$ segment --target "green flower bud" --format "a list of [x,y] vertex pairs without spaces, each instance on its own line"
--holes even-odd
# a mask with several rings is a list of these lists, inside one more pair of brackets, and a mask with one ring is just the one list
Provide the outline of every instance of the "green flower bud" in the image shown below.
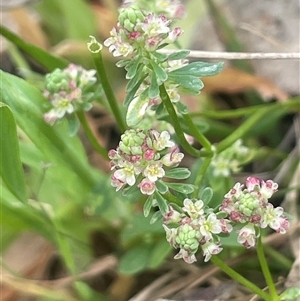
[[124,152],[130,155],[138,155],[142,154],[142,146],[146,137],[146,136],[142,130],[137,130],[132,129],[125,131],[125,133],[121,136],[121,140],[119,144],[119,148]]
[[60,91],[67,91],[69,88],[69,79],[68,75],[62,70],[60,69],[56,69],[51,73],[47,74],[45,78],[45,89],[49,91],[52,94],[56,93]]
[[133,31],[135,26],[139,23],[143,21],[145,17],[139,7],[133,5],[133,6],[128,7],[126,8],[120,9],[119,14],[119,21],[120,25],[127,29],[129,31]]
[[249,194],[245,194],[247,195],[243,195],[240,201],[240,203],[238,207],[239,211],[240,211],[247,216],[251,216],[254,210],[256,210],[260,205],[259,200]]
[[194,252],[198,249],[199,245],[199,237],[198,233],[199,232],[194,229],[188,224],[184,224],[184,225],[179,227],[178,230],[177,237],[176,235],[175,242],[177,243],[178,247],[187,250],[191,250],[189,251]]

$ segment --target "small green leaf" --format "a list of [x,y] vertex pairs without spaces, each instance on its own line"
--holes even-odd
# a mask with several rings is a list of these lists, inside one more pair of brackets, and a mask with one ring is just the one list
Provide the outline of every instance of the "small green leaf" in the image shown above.
[[189,112],[188,107],[180,101],[178,102],[175,103],[175,104],[178,110],[181,114],[188,114]]
[[148,216],[153,206],[153,196],[151,196],[153,195],[149,196],[144,204],[143,208],[143,212],[145,217],[149,217]]
[[157,83],[157,79],[156,74],[155,72],[152,72],[151,79],[151,83],[149,89],[149,95],[148,93],[149,98],[154,99],[152,98],[156,98],[159,94],[159,87]]
[[156,186],[158,190],[161,194],[165,194],[168,190],[168,186],[162,181],[160,180],[156,182]]
[[204,202],[205,206],[206,204],[207,206],[210,201],[213,195],[213,192],[212,188],[208,187],[207,187],[201,192],[200,197],[200,199]]
[[133,99],[129,104],[126,116],[126,122],[129,127],[133,127],[137,125],[143,118],[145,114],[149,104],[149,98],[144,95],[148,93],[148,87],[140,96]]
[[144,79],[143,78],[139,80],[133,88],[132,87],[129,93],[127,90],[127,94],[124,100],[124,106],[128,106],[129,104],[135,96],[135,95],[137,91]]
[[198,77],[210,76],[218,74],[223,68],[224,64],[223,62],[216,63],[200,62],[193,62],[189,64],[178,69],[174,70],[169,73],[171,75],[190,75]]
[[68,119],[68,121],[69,133],[70,137],[74,137],[77,133],[79,129],[80,125],[80,124],[75,114],[71,114]]
[[139,66],[140,66],[140,62],[139,60],[135,60],[128,64],[127,65],[125,68],[127,71],[126,78],[129,79],[133,78],[136,74]]
[[159,208],[162,215],[165,215],[169,210],[169,208],[167,202],[164,198],[160,193],[156,191],[154,194],[154,196],[157,202]]
[[183,51],[179,51],[175,53],[171,54],[168,56],[168,60],[177,60],[185,58],[189,55],[190,51],[188,50],[181,50]]
[[191,174],[191,173],[188,168],[184,168],[178,167],[180,168],[170,169],[172,170],[167,170],[165,176],[169,178],[176,179],[187,179]]
[[167,54],[163,54],[158,52],[153,52],[152,55],[160,62],[164,62],[168,57],[168,55]]
[[126,86],[126,91],[127,93],[131,91],[136,88],[137,84],[138,85],[137,89],[139,87],[142,81],[141,78],[142,69],[140,66],[136,71],[136,73],[134,75],[129,81]]
[[162,218],[162,213],[160,211],[156,211],[151,218],[150,223],[152,225]]
[[139,245],[133,248],[127,252],[125,254],[120,260],[119,267],[119,271],[124,274],[128,275],[135,274],[145,269],[147,265],[148,262],[151,249],[150,250],[149,246],[144,244],[145,245]]
[[152,65],[153,70],[156,74],[157,80],[158,85],[162,84],[164,82],[168,79],[168,75],[165,70],[158,65],[153,61],[150,61],[151,67]]
[[130,65],[131,60],[125,59],[127,60],[121,60],[116,63],[116,66],[120,68],[123,67],[125,67],[126,70],[126,67],[129,63]]
[[1,122],[0,143],[0,175],[9,190],[22,202],[27,202],[24,175],[22,164],[20,159],[19,146],[17,132],[16,122],[12,113],[9,107],[1,103],[0,104],[0,118]]
[[169,78],[167,78],[171,81],[173,81],[181,86],[186,89],[189,93],[194,94],[194,95],[199,94],[200,91],[204,86],[203,82],[197,77],[189,75],[184,75],[173,74],[169,73]]
[[189,184],[175,183],[166,183],[168,187],[174,190],[184,194],[189,194],[193,192],[194,190],[194,185]]
[[283,301],[297,301],[300,296],[300,287],[293,287],[286,289],[280,296],[280,300]]

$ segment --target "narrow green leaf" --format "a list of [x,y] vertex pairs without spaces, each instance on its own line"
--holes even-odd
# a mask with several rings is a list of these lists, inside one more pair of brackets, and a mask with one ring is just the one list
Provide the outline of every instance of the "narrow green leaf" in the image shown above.
[[143,212],[145,217],[148,217],[150,212],[152,208],[153,196],[149,196],[144,204],[143,208]]
[[156,73],[157,81],[158,81],[158,85],[162,84],[164,82],[168,79],[168,75],[165,70],[158,65],[153,61],[150,61],[152,67],[154,72]]
[[69,132],[70,137],[74,137],[77,133],[80,127],[80,124],[75,114],[71,114],[68,120]]
[[155,72],[152,72],[151,79],[151,81],[149,89],[149,93],[148,95],[150,99],[156,98],[159,94],[159,87],[157,83],[157,79],[156,74]]
[[9,107],[0,102],[0,126],[1,124],[0,133],[0,175],[9,190],[22,202],[26,202],[26,192],[24,174],[20,157],[16,123],[13,115]]
[[211,189],[213,188],[207,187],[201,192],[200,197],[200,198],[204,203],[206,205],[209,203],[213,195],[213,190]]
[[165,176],[169,178],[176,179],[187,179],[191,174],[192,173],[188,170],[190,169],[184,168],[179,167],[174,169],[168,170],[167,169]]
[[154,194],[154,196],[157,202],[159,208],[162,215],[165,215],[169,210],[169,208],[167,202],[160,193],[156,191]]
[[168,56],[168,60],[177,60],[185,58],[189,55],[190,51],[188,50],[181,50],[183,51],[179,51],[175,53],[171,54]]
[[158,190],[161,194],[165,194],[168,190],[168,186],[162,181],[160,180],[156,182],[156,186]]
[[162,218],[162,214],[161,211],[156,211],[152,216],[150,222],[151,226],[152,225]]
[[136,59],[137,60],[133,61],[126,65],[125,69],[127,70],[126,78],[128,79],[132,79],[136,74],[139,66],[140,66],[140,61]]
[[166,183],[168,187],[174,190],[184,194],[189,194],[193,192],[194,190],[194,185],[189,184],[175,183]]
[[210,76],[218,74],[223,68],[224,64],[223,62],[216,63],[200,62],[192,62],[192,63],[170,72],[169,75],[191,75],[199,77]]
[[168,57],[168,55],[166,54],[161,53],[157,52],[153,52],[152,55],[160,62],[164,62]]
[[28,43],[23,40],[18,36],[4,27],[0,25],[0,34],[31,56],[34,59],[50,71],[54,70],[56,68],[60,68],[62,69],[66,67],[69,63],[69,62],[61,58],[57,57],[42,49],[32,44]]

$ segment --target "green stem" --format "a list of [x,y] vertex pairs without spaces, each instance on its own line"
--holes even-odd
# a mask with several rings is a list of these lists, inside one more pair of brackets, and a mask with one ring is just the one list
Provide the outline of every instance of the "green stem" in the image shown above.
[[124,132],[127,128],[124,118],[122,114],[118,103],[115,96],[112,88],[109,81],[106,73],[101,51],[100,51],[96,53],[92,53],[92,54],[97,71],[99,76],[107,99],[109,103],[111,109],[119,128],[121,132]]
[[109,160],[108,153],[106,149],[99,144],[97,140],[89,126],[83,111],[78,111],[76,114],[89,140],[93,147],[101,156],[107,160]]
[[276,301],[279,300],[279,297],[277,293],[276,288],[271,275],[264,252],[262,243],[261,234],[258,238],[257,247],[257,253],[258,257],[261,267],[264,277],[268,286],[271,298],[272,301]]
[[270,110],[277,109],[294,109],[299,111],[300,107],[300,98],[298,97],[294,97],[296,98],[292,98],[286,102],[282,103],[266,104],[257,105],[244,108],[241,108],[233,110],[208,111],[203,112],[191,113],[190,114],[191,117],[201,116],[210,118],[215,119],[229,119],[243,117],[251,114],[257,112],[257,111],[265,108],[269,108]]
[[211,259],[212,262],[233,279],[234,279],[255,293],[266,301],[274,301],[278,299],[274,299],[253,283],[248,280],[234,270],[232,269],[216,256],[212,256]]
[[176,134],[180,144],[189,154],[196,157],[200,157],[204,154],[200,151],[191,146],[184,136],[184,133],[182,129],[176,112],[167,92],[163,83],[159,88],[160,90],[160,96],[163,102],[165,107],[167,110],[170,117]]
[[200,132],[194,123],[191,118],[188,114],[183,114],[183,117],[186,123],[186,124],[193,135],[198,141],[201,145],[209,151],[211,151],[211,144],[207,138]]
[[257,124],[262,118],[265,114],[269,112],[268,108],[264,108],[266,109],[262,109],[251,116],[240,126],[232,133],[219,143],[217,147],[217,154],[221,152],[230,146],[237,140],[244,136],[247,132],[253,128],[253,126]]
[[202,163],[199,171],[195,180],[195,186],[197,187],[194,192],[194,197],[197,198],[199,197],[199,194],[201,182],[204,176],[204,175],[208,168],[211,162],[212,158],[212,156],[204,159]]

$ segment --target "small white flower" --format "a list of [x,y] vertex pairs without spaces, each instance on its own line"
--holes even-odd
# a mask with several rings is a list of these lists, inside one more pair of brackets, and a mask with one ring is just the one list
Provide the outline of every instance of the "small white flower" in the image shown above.
[[119,165],[120,169],[116,170],[114,173],[114,177],[119,180],[123,182],[125,182],[129,185],[132,186],[135,184],[136,180],[135,175],[138,174],[138,171],[136,167],[132,164],[128,162],[125,161],[120,164]]
[[194,262],[198,261],[197,260],[194,253],[191,252],[184,249],[180,249],[179,253],[174,256],[174,259],[178,259],[182,258],[186,263],[191,264]]
[[220,221],[219,219],[218,221],[216,214],[212,213],[206,218],[208,219],[202,218],[200,218],[199,221],[200,227],[200,231],[203,236],[205,239],[206,240],[211,240],[212,238],[212,233],[217,234],[221,233],[222,231],[222,225]]
[[237,239],[238,243],[242,244],[243,245],[247,248],[250,248],[255,246],[256,244],[256,237],[255,229],[253,224],[250,223],[248,224],[238,231],[238,237]]
[[152,133],[154,137],[154,139],[153,143],[154,149],[159,150],[159,151],[164,149],[167,147],[172,147],[175,145],[174,142],[170,141],[170,135],[168,131],[164,131],[159,134],[157,131],[153,130],[152,129]]
[[165,173],[164,169],[162,167],[162,163],[158,162],[158,163],[149,164],[145,169],[143,173],[145,177],[147,177],[149,181],[154,182],[155,182],[160,178],[164,177]]
[[204,208],[203,210],[204,204],[202,200],[197,200],[194,202],[190,199],[186,198],[183,202],[184,207],[181,209],[185,212],[192,218],[198,218],[204,214]]
[[212,241],[207,241],[206,243],[201,246],[203,251],[204,258],[204,262],[208,262],[212,255],[215,255],[219,253],[224,249],[219,246],[219,245]]
[[272,204],[268,203],[262,217],[261,222],[260,220],[260,225],[262,228],[266,228],[268,226],[277,232],[282,234],[286,232],[286,230],[289,226],[289,222],[286,218],[282,216],[284,212],[283,208],[282,207],[278,207],[274,208]]

